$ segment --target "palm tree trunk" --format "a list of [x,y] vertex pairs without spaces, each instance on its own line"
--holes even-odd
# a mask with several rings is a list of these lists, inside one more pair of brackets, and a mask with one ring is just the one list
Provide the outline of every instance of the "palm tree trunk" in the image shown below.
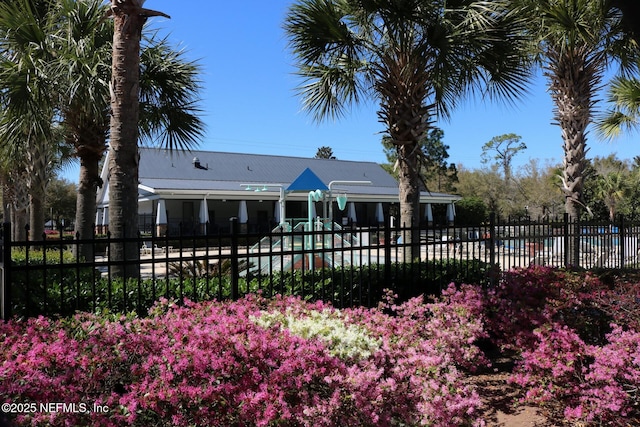
[[[562,190],[565,196],[565,211],[573,221],[578,221],[583,207],[583,198],[584,176],[587,163],[586,130],[591,118],[592,92],[593,82],[598,78],[598,71],[594,69],[594,64],[587,59],[588,53],[577,50],[571,55],[567,55],[560,52],[548,52],[551,64],[547,75],[551,81],[550,88],[551,95],[555,105],[555,120],[561,129],[564,146],[564,161]],[[579,233],[574,233],[575,238],[569,242],[569,264],[574,265],[579,265]]]
[[26,227],[28,223],[28,219],[29,197],[27,189],[27,179],[25,170],[21,172],[15,171],[10,173],[8,184],[11,192],[11,214],[10,214],[12,225],[12,236],[14,241],[22,241],[26,239]]
[[377,72],[379,81],[375,86],[381,98],[379,121],[385,125],[398,152],[400,221],[402,226],[411,227],[411,231],[404,231],[402,238],[405,245],[404,260],[409,261],[419,254],[419,210],[421,181],[419,163],[421,152],[420,141],[428,130],[428,108],[423,104],[428,92],[426,84],[428,77],[426,72],[414,74],[411,70],[423,70],[422,66],[414,64],[415,57],[401,50],[390,51],[388,55],[382,58],[382,65]]
[[2,179],[3,183],[2,188],[3,192],[2,196],[3,200],[4,220],[12,224],[11,237],[13,241],[24,240],[26,237],[25,228],[27,224],[27,214],[29,201],[26,189],[26,172],[9,171],[2,174]]
[[[130,0],[122,3],[111,2],[114,16],[114,28],[112,70],[112,88],[111,105],[112,113],[110,127],[110,147],[108,167],[109,175],[109,218],[110,232],[114,239],[137,237],[138,212],[138,144],[139,89],[140,47],[141,33],[146,17],[142,16],[135,2]],[[110,246],[110,255],[114,261],[133,260],[139,259],[139,251],[135,242],[127,244],[120,242]],[[134,262],[127,266],[113,266],[112,274],[116,276],[137,277],[140,269]]]
[[[97,189],[102,183],[99,173],[99,164],[106,146],[103,141],[101,144],[84,146],[77,147],[77,154],[80,160],[79,182],[77,199],[76,204],[76,212],[75,229],[81,240],[85,239],[89,239],[94,236],[95,230],[96,195]],[[93,245],[89,244],[79,245],[76,256],[86,260],[90,260],[94,259]]]
[[403,253],[405,262],[411,261],[414,257],[414,253],[419,254],[419,233],[417,219],[419,217],[420,195],[420,181],[418,162],[418,156],[416,152],[417,144],[406,144],[398,147],[399,161],[399,190],[400,212],[400,222],[403,227],[411,227],[411,230],[405,230],[402,235],[403,243],[407,244]]
[[30,240],[41,240],[44,233],[45,212],[44,211],[45,197],[47,182],[48,149],[44,143],[38,141],[29,144],[30,146],[27,155],[28,186],[30,211],[29,219],[30,225]]

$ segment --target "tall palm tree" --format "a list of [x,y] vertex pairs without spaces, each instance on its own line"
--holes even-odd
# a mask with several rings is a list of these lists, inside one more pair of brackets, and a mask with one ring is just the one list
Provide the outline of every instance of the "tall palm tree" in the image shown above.
[[[96,209],[96,190],[102,183],[99,171],[99,163],[107,149],[110,98],[108,86],[110,67],[112,35],[111,21],[103,19],[107,10],[102,1],[96,0],[87,1],[67,0],[57,2],[61,25],[59,27],[59,53],[56,65],[56,74],[59,78],[58,104],[60,106],[65,142],[72,148],[80,164],[76,207],[75,230],[81,239],[87,239],[93,235]],[[78,255],[89,260],[92,256],[92,245],[81,245]]]
[[[115,239],[136,237],[138,218],[137,206],[138,192],[138,143],[140,60],[140,44],[143,27],[149,15],[142,8],[143,0],[110,0],[110,10],[114,23],[111,86],[110,150],[108,167],[109,175],[109,198],[110,202],[109,217],[110,232]],[[110,253],[116,261],[138,258],[138,249],[136,245],[119,243],[110,247]],[[138,276],[136,268],[114,268],[113,274],[117,275]]]
[[[96,207],[96,190],[102,183],[99,173],[99,164],[108,147],[110,103],[109,82],[111,71],[112,41],[112,24],[104,18],[106,10],[101,0],[84,1],[66,0],[61,2],[66,23],[61,51],[67,54],[61,58],[59,75],[64,76],[60,101],[67,142],[76,149],[76,155],[80,160],[80,172],[76,216],[76,231],[83,237],[92,236]],[[155,32],[143,39],[141,59],[140,98],[140,137],[154,145],[160,145],[171,150],[190,148],[203,131],[203,125],[197,114],[196,96],[200,86],[198,79],[199,67],[196,63],[185,59],[184,51],[177,50],[164,38],[159,38]],[[80,248],[80,255],[89,259],[92,255],[92,245]]]
[[548,82],[549,91],[555,104],[554,121],[561,129],[564,146],[564,164],[562,186],[565,197],[565,210],[572,218],[578,218],[584,206],[582,198],[584,173],[586,165],[587,141],[587,127],[592,122],[594,109],[597,102],[596,91],[602,87],[604,73],[613,61],[619,60],[626,65],[631,65],[629,59],[633,52],[623,29],[620,11],[609,7],[606,0],[519,0],[524,9],[523,13],[530,17],[530,30],[537,40],[540,54],[539,58]]
[[[620,11],[609,6],[607,0],[518,0],[522,16],[529,16],[529,29],[537,43],[540,62],[543,68],[554,105],[554,120],[561,130],[564,154],[562,178],[562,190],[565,197],[565,211],[572,219],[578,219],[583,210],[590,212],[583,199],[585,173],[587,166],[587,127],[592,122],[594,109],[597,102],[595,92],[602,87],[604,73],[614,60],[619,60],[622,65],[633,64],[627,59],[635,54],[634,50],[629,48],[630,39],[622,24]],[[579,227],[576,221],[575,239],[568,249],[570,263],[576,265],[579,261]]]
[[[290,8],[285,19],[284,27],[292,49],[298,60],[297,69],[304,82],[298,89],[304,100],[304,107],[318,120],[342,116],[348,107],[366,97],[375,99],[379,105],[378,116],[398,153],[399,175],[400,221],[406,225],[417,224],[419,212],[420,177],[419,173],[420,143],[435,119],[447,118],[451,110],[468,94],[478,92],[487,97],[520,95],[525,89],[528,72],[517,16],[508,12],[508,1],[436,0],[298,0]],[[417,242],[417,236],[404,236],[404,242]]]
[[53,77],[49,72],[49,65],[56,55],[54,39],[48,31],[55,26],[55,18],[48,3],[29,0],[17,0],[13,2],[0,2],[0,98],[0,140],[5,147],[4,152],[10,154],[14,165],[26,169],[26,184],[29,195],[31,237],[38,239],[44,233],[44,199],[48,177],[47,169],[51,166],[54,155],[52,142],[57,138],[54,124],[55,106],[52,94]]

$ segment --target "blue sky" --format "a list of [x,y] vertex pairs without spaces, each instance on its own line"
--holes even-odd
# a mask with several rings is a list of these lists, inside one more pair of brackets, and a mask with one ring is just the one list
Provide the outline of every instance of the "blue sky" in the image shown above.
[[[206,124],[206,136],[198,148],[204,150],[313,157],[320,146],[330,146],[338,159],[386,162],[380,141],[383,128],[377,121],[376,106],[373,101],[355,108],[341,120],[317,123],[301,109],[301,102],[294,90],[299,81],[295,77],[294,59],[288,50],[282,27],[284,17],[291,0],[248,0],[241,2],[201,0],[184,1],[170,0],[146,0],[145,7],[166,12],[172,19],[152,18],[152,26],[168,33],[175,45],[185,49],[189,58],[199,60],[203,68],[203,119]],[[514,159],[515,166],[527,163],[530,158],[560,163],[563,155],[560,128],[551,124],[553,107],[542,77],[533,83],[530,95],[514,106],[482,103],[476,100],[466,100],[453,114],[448,122],[440,121],[436,124],[444,131],[444,141],[449,147],[450,161],[469,169],[482,168],[480,158],[482,145],[496,136],[509,133],[519,134],[528,148]],[[615,154],[623,160],[640,154],[640,134],[630,134],[612,142],[603,142],[592,132],[588,139],[589,157]],[[65,176],[77,182],[77,171],[73,167]]]

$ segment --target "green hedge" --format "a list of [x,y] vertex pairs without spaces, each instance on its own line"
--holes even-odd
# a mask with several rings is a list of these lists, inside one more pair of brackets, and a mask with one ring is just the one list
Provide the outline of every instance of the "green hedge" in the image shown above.
[[[142,315],[160,298],[179,301],[185,298],[195,301],[215,299],[229,299],[231,295],[231,278],[227,271],[197,277],[185,275],[181,277],[154,279],[108,280],[89,268],[62,266],[28,273],[28,280],[25,272],[13,273],[13,309],[15,314],[30,316],[39,314],[67,316],[76,311],[108,311],[126,313],[134,311]],[[239,291],[240,295],[259,291],[268,296],[279,294],[300,296],[307,300],[322,300],[329,301],[338,307],[358,305],[373,306],[381,300],[385,289],[391,289],[403,300],[420,295],[436,295],[451,282],[489,284],[491,273],[489,264],[474,260],[438,260],[411,264],[396,263],[391,266],[390,282],[385,277],[384,265],[373,264],[356,267],[332,268],[275,272],[270,276],[257,276],[244,273],[239,280]]]
[[[29,250],[27,260],[27,252],[23,249],[12,249],[12,256],[13,266],[11,280],[12,309],[14,314],[25,316],[55,314],[65,316],[71,314],[77,310],[87,310],[89,306],[85,303],[92,298],[91,288],[95,278],[100,273],[94,273],[93,269],[86,267],[77,267],[74,255],[70,252],[57,249],[41,250]],[[19,270],[27,265],[28,260],[29,270]]]

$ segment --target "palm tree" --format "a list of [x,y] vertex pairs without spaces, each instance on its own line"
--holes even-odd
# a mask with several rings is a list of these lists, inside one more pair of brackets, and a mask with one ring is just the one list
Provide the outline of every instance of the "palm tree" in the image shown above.
[[[58,60],[56,64],[56,74],[59,78],[59,101],[65,141],[72,148],[80,163],[78,192],[76,202],[75,231],[82,240],[92,237],[95,218],[97,188],[103,184],[99,172],[99,164],[107,148],[109,121],[109,106],[110,98],[108,86],[110,71],[112,28],[110,21],[103,19],[107,9],[100,0],[87,1],[63,0],[58,2],[61,25],[58,38],[60,42]],[[87,259],[92,259],[92,245],[80,245],[78,255]]]
[[[158,16],[170,17],[162,13],[143,8],[144,0],[110,0],[110,13],[114,21],[112,67],[110,88],[111,92],[110,144],[108,168],[109,176],[109,198],[110,202],[109,217],[110,232],[115,239],[136,237],[138,220],[137,204],[138,196],[138,161],[140,66],[140,49],[143,26],[149,17]],[[124,244],[120,242],[112,245],[110,253],[114,260],[137,259],[139,256],[137,244]],[[132,263],[131,268],[115,267],[113,271],[114,275],[138,276],[138,271]]]
[[55,107],[52,92],[52,76],[48,66],[55,56],[55,48],[54,39],[48,31],[55,26],[55,16],[50,13],[49,3],[27,0],[17,0],[13,2],[0,2],[0,9],[0,80],[0,139],[14,166],[26,170],[26,174],[13,174],[14,177],[25,176],[29,197],[31,236],[37,239],[44,233],[44,197],[49,176],[48,172],[55,154],[52,144],[57,136],[54,123]]
[[555,106],[554,119],[561,129],[564,146],[564,165],[562,187],[566,199],[565,210],[571,217],[578,218],[583,206],[582,194],[587,148],[586,143],[587,127],[591,123],[597,99],[594,94],[602,85],[604,72],[613,61],[618,60],[625,64],[631,64],[628,57],[632,51],[628,49],[629,39],[625,37],[619,11],[609,8],[605,0],[520,0],[524,7],[524,13],[531,17],[531,30],[537,39],[541,62]]
[[[513,97],[524,92],[528,76],[527,65],[516,16],[507,11],[507,1],[438,0],[298,0],[289,8],[284,26],[291,47],[298,60],[297,69],[304,82],[298,89],[304,101],[304,107],[318,120],[343,116],[348,107],[366,97],[375,99],[379,105],[378,116],[397,151],[399,168],[400,221],[407,225],[418,223],[419,213],[420,178],[418,160],[421,156],[420,143],[436,118],[445,118],[464,96],[478,91],[488,97],[502,96]],[[416,235],[402,237],[409,244],[418,240]]]
[[[83,237],[92,236],[96,208],[95,189],[103,184],[99,174],[99,163],[107,149],[110,107],[109,81],[112,50],[112,25],[103,19],[106,9],[100,0],[81,2],[74,0],[65,0],[62,12],[67,23],[65,41],[61,51],[67,53],[60,61],[60,75],[64,76],[60,101],[67,142],[76,149],[76,155],[80,160],[80,172],[76,216],[76,231]],[[144,37],[142,46],[140,88],[140,136],[155,145],[160,145],[171,150],[190,148],[203,131],[203,124],[197,115],[196,96],[200,86],[197,77],[199,70],[197,63],[186,60],[183,52],[173,48],[166,38],[158,38],[156,32],[149,37]],[[80,247],[80,256],[92,258],[92,245]]]
[[622,171],[612,171],[598,177],[596,193],[603,202],[607,208],[609,213],[609,219],[612,223],[614,221],[618,206],[623,199],[627,196],[630,189],[629,181],[630,177],[629,174]]
[[[587,127],[592,122],[594,107],[598,101],[594,93],[602,86],[603,76],[609,65],[616,59],[625,65],[632,50],[628,49],[630,40],[622,27],[620,11],[609,7],[607,0],[519,0],[522,15],[530,17],[530,31],[537,43],[539,56],[554,104],[554,121],[560,127],[563,141],[564,157],[561,188],[565,197],[565,211],[571,218],[578,219],[583,208],[590,212],[583,199],[585,172],[587,165]],[[570,264],[578,264],[579,232],[576,221],[575,239],[568,248]]]

